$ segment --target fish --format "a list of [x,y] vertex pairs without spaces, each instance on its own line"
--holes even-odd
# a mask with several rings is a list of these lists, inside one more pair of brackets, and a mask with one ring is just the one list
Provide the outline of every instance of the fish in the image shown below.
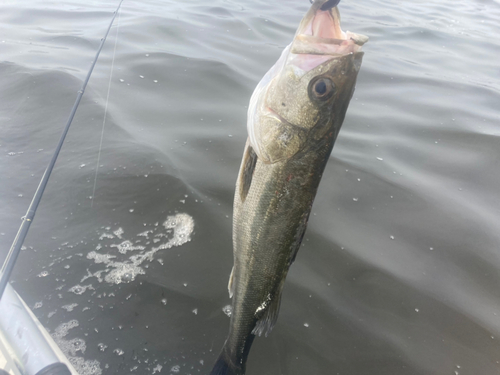
[[268,335],[275,324],[279,313],[282,290],[289,268],[295,259],[304,235],[314,199],[325,168],[354,92],[357,77],[363,58],[362,45],[367,42],[368,36],[341,30],[338,0],[315,0],[303,18],[291,43],[285,48],[276,64],[269,70],[258,84],[251,97],[247,117],[248,136],[236,184],[233,212],[233,248],[234,264],[228,284],[229,295],[232,299],[232,310],[228,336],[210,375],[245,375],[246,363],[255,336]]

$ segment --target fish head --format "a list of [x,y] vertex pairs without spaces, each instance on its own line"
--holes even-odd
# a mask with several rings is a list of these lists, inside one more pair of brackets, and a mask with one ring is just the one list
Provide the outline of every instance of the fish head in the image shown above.
[[353,93],[357,75],[361,65],[363,54],[360,49],[367,40],[365,36],[343,31],[340,27],[340,15],[336,6],[330,9],[321,9],[332,0],[316,0],[304,17],[291,44],[284,50],[280,58],[259,83],[251,98],[248,115],[248,128],[250,143],[258,156],[264,163],[273,163],[291,158],[302,150],[312,147],[328,134],[336,136],[343,121],[348,105]]

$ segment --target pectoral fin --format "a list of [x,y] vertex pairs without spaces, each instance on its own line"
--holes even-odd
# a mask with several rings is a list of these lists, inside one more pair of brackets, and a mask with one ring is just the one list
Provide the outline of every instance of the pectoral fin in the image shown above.
[[243,158],[242,168],[240,174],[239,188],[240,196],[241,201],[244,202],[250,188],[252,180],[254,170],[256,165],[257,159],[257,155],[253,149],[252,146],[248,145]]

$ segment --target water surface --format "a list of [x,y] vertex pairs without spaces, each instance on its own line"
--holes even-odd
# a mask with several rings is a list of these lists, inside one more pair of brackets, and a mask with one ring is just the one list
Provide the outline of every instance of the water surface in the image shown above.
[[[248,363],[248,374],[492,375],[500,373],[500,204],[498,196],[500,69],[498,65],[500,2],[492,0],[444,1],[344,0],[340,5],[344,28],[370,36],[354,96],[324,175],[303,245],[287,279],[279,320],[270,337],[256,339]],[[309,1],[216,0],[212,1],[125,1],[105,45],[51,179],[13,276],[14,286],[83,374],[209,373],[226,336],[229,322],[223,308],[230,303],[226,287],[232,264],[231,233],[232,195],[246,136],[246,107],[254,87],[291,39]],[[45,168],[117,2],[105,1],[3,1],[0,7],[0,259],[4,258]]]

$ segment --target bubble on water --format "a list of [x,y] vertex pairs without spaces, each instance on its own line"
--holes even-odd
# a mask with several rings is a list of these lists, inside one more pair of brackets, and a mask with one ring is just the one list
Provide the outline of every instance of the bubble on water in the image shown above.
[[149,230],[148,230],[146,231],[145,231],[136,235],[139,237],[148,237],[150,232],[153,232]]
[[111,234],[107,233],[103,233],[99,238],[99,240],[103,240],[105,238],[111,239],[116,238]]
[[232,311],[232,307],[231,305],[227,305],[223,307],[222,310],[224,313],[225,314],[229,317],[231,317]]
[[[185,213],[179,213],[175,215],[168,216],[163,225],[166,231],[162,232],[157,222],[154,228],[138,234],[135,240],[121,238],[124,233],[123,229],[119,228],[111,233],[107,232],[100,234],[100,239],[111,239],[116,238],[125,239],[120,243],[110,244],[109,248],[117,248],[119,254],[115,255],[109,254],[105,254],[95,251],[91,251],[86,255],[87,259],[92,259],[97,264],[105,264],[106,268],[93,273],[87,270],[87,275],[83,277],[82,282],[86,279],[92,277],[97,277],[99,282],[103,281],[101,274],[105,272],[104,281],[114,284],[127,283],[135,280],[138,275],[145,274],[145,269],[149,268],[149,264],[143,265],[144,262],[151,262],[155,260],[154,255],[159,251],[182,245],[191,240],[191,235],[194,228],[194,221],[192,217]],[[150,235],[153,237],[152,242],[158,245],[147,250],[143,244],[151,246],[151,240]],[[163,259],[156,259],[160,264],[164,264]],[[100,245],[96,250],[100,250],[104,247]],[[125,259],[120,254],[126,255],[129,257]],[[106,227],[105,230],[110,231],[111,227]],[[74,291],[78,292],[81,290],[77,289]],[[145,227],[149,224],[144,223]],[[115,260],[119,257],[120,261]],[[130,251],[134,253],[129,255]]]
[[76,320],[71,320],[71,321],[64,323],[60,324],[55,330],[53,335],[52,333],[53,338],[55,338],[59,339],[65,337],[70,329],[74,328],[78,326],[79,326],[79,322]]
[[76,303],[72,303],[74,304],[70,304],[62,306],[62,308],[69,312],[73,311],[76,306],[78,306],[78,304]]
[[132,242],[128,240],[125,241],[119,244],[113,244],[109,246],[112,247],[116,247],[120,253],[125,254],[129,251],[139,250],[143,250],[146,248],[142,246],[134,246]]
[[169,242],[170,247],[175,246],[179,246],[191,240],[191,235],[193,231],[194,227],[194,222],[193,218],[189,215],[184,213],[180,213],[174,216],[168,216],[166,221],[163,224],[166,229],[174,229],[173,238]]
[[42,307],[43,306],[43,302],[39,301],[41,302],[36,302],[34,305],[33,309],[37,309]]
[[118,348],[117,348],[113,350],[113,353],[117,355],[118,356],[120,356],[124,354],[125,353],[122,349]]
[[54,331],[54,332],[51,336],[70,362],[75,368],[79,375],[101,375],[102,373],[99,362],[95,360],[85,360],[84,358],[75,356],[80,353],[83,354],[86,350],[86,344],[84,340],[80,338],[74,338],[70,340],[63,339],[68,333],[68,331],[80,325],[77,320],[72,320],[68,322],[60,324]]
[[43,271],[39,274],[36,276],[41,277],[45,277],[49,275],[49,272],[45,270],[46,271]]
[[115,268],[105,276],[105,281],[113,284],[128,283],[134,280],[137,275],[145,274],[145,271],[140,267],[136,266],[133,264],[124,263],[120,262],[116,262],[109,265]]
[[87,259],[94,259],[94,262],[97,263],[109,263],[111,260],[112,259],[117,257],[109,254],[101,254],[94,252],[96,251],[92,251],[87,254]]
[[164,299],[161,299],[161,303],[164,305],[168,304],[167,303],[167,299],[166,298],[162,298]]
[[96,360],[86,360],[81,357],[69,357],[68,359],[75,369],[79,375],[102,375],[102,370],[100,366],[100,362]]
[[118,229],[113,232],[113,234],[119,238],[120,239],[122,238],[122,234],[124,234],[124,230],[120,227]]
[[172,367],[170,371],[174,373],[179,373],[180,371],[180,365],[176,365],[172,366]]
[[74,294],[80,295],[86,292],[87,289],[92,290],[94,290],[93,286],[91,284],[83,286],[78,284],[69,289],[68,291],[71,292],[76,293]]
[[79,352],[84,353],[86,349],[86,344],[84,340],[79,338],[75,338],[68,341],[67,341],[66,345],[70,354],[70,355],[74,356]]

